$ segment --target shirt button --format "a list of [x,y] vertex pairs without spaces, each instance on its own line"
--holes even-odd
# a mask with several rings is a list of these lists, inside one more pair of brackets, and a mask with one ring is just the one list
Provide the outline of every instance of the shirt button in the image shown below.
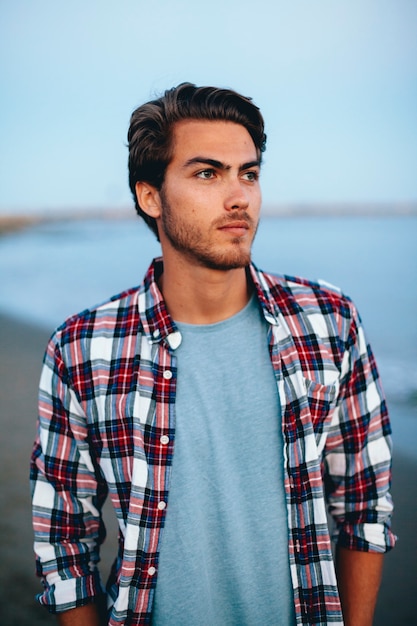
[[171,379],[173,374],[172,373],[170,370],[165,370],[163,373],[163,377],[167,380]]
[[169,437],[166,435],[162,435],[160,438],[160,443],[163,445],[167,445],[169,442]]
[[153,336],[154,338],[158,338],[160,336],[160,332],[159,329],[157,329],[153,331]]
[[170,346],[173,350],[177,349],[181,343],[182,339],[180,332],[172,332],[167,338],[167,340]]
[[160,501],[157,506],[158,509],[162,511],[163,510],[167,507],[165,506],[167,506],[165,501]]
[[148,568],[148,575],[153,577],[156,572],[156,568],[152,566]]

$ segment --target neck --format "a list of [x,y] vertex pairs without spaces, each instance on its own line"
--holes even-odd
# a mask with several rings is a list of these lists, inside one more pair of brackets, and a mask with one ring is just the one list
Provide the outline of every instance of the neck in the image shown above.
[[251,290],[248,284],[245,268],[241,268],[224,271],[211,269],[203,267],[186,265],[180,269],[177,264],[174,268],[164,257],[164,271],[159,280],[159,286],[163,295],[168,310],[172,318],[177,321],[194,324],[207,324],[219,322],[232,316],[241,310],[249,301]]

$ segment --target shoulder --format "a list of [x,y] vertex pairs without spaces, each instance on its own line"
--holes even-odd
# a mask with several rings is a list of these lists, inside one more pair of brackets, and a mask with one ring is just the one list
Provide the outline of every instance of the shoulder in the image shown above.
[[350,297],[343,293],[340,288],[330,283],[323,280],[310,280],[303,277],[257,271],[257,273],[261,280],[262,285],[268,296],[274,300],[281,310],[304,309],[318,308],[324,312],[332,312],[330,311],[345,313],[350,315],[354,306]]
[[82,340],[87,341],[99,337],[119,337],[131,333],[133,328],[137,332],[140,321],[138,307],[138,299],[139,287],[133,287],[111,297],[99,304],[74,315],[65,320],[54,332],[51,338],[52,342],[61,346]]
[[274,312],[276,316],[283,316],[290,331],[294,337],[305,338],[316,336],[327,341],[332,338],[345,346],[353,341],[360,325],[360,318],[353,301],[337,287],[321,280],[310,280],[295,276],[255,271],[255,281],[258,280],[258,289],[260,288],[260,297],[269,311]]

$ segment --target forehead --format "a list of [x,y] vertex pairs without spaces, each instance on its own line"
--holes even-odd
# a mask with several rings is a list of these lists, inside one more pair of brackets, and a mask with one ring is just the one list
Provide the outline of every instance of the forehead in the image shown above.
[[172,161],[179,159],[187,159],[197,155],[223,160],[240,162],[254,160],[258,158],[256,147],[249,133],[245,127],[234,122],[219,120],[198,120],[188,119],[175,123],[173,130],[173,148]]

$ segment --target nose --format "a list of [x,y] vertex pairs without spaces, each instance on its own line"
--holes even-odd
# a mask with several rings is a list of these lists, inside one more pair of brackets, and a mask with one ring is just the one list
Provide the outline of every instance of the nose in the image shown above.
[[226,210],[242,209],[246,209],[249,204],[249,196],[248,191],[245,187],[243,182],[238,179],[237,180],[228,181],[227,193],[225,198],[224,205]]

